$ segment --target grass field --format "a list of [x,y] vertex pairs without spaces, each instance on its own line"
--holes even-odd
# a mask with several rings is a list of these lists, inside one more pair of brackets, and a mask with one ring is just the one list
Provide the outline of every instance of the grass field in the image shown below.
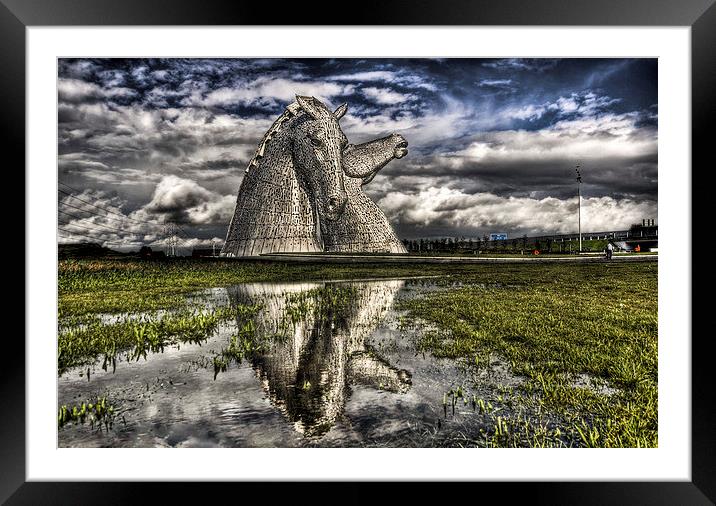
[[[315,280],[432,275],[459,274],[476,270],[457,266],[448,268],[432,265],[375,265],[303,264],[297,265],[267,262],[241,262],[224,260],[180,258],[161,260],[141,260],[125,258],[91,260],[63,260],[59,262],[58,284],[60,317],[75,316],[90,313],[140,311],[175,307],[183,303],[185,293],[203,288],[222,286],[245,282]],[[483,269],[484,275],[489,275],[490,269]]]
[[[465,363],[478,370],[488,368],[498,359],[508,364],[512,373],[524,379],[518,387],[502,389],[497,399],[472,398],[472,402],[494,427],[485,433],[486,446],[657,447],[657,262],[638,263],[462,265],[370,265],[256,263],[193,259],[142,260],[122,258],[95,260],[62,260],[59,265],[59,326],[74,329],[60,337],[59,370],[99,357],[108,350],[131,347],[139,339],[138,353],[158,350],[178,339],[190,341],[232,315],[221,309],[215,314],[201,314],[186,306],[186,292],[244,282],[371,278],[409,276],[437,276],[444,286],[401,303],[406,325],[430,325],[417,344],[418,350]],[[96,314],[149,311],[168,308],[179,310],[160,325],[119,320],[111,324],[97,324]],[[446,400],[468,402],[470,391],[447,391]]]
[[464,287],[431,293],[403,304],[410,318],[428,321],[441,330],[427,333],[419,346],[437,356],[464,359],[478,367],[489,367],[491,357],[496,355],[507,361],[513,373],[526,378],[519,390],[505,392],[505,403],[514,411],[538,412],[543,408],[563,418],[561,426],[551,427],[515,416],[509,420],[495,419],[495,425],[508,424],[492,434],[495,446],[560,446],[562,442],[576,439],[586,447],[655,447],[657,443],[658,338],[657,315],[657,263],[641,264],[609,264],[570,266],[516,266],[495,277],[513,285],[509,288],[492,283],[485,284],[484,274],[476,273],[468,276]]

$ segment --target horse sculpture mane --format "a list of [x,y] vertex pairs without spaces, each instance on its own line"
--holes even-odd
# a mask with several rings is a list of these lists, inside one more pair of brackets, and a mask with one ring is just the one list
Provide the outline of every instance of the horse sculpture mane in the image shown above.
[[246,172],[247,173],[254,167],[258,166],[260,160],[263,158],[266,146],[272,138],[282,127],[287,120],[299,114],[300,112],[300,106],[296,101],[287,106],[284,112],[274,122],[264,135],[257,148],[247,167]]
[[361,191],[361,186],[372,180],[376,173],[391,160],[406,155],[407,141],[397,134],[359,145],[349,145],[337,122],[348,110],[345,104],[333,112],[315,98],[297,96],[265,133],[248,165],[238,193],[235,211],[228,230],[221,256],[251,256],[279,252],[381,252],[406,253],[405,249],[380,209]]

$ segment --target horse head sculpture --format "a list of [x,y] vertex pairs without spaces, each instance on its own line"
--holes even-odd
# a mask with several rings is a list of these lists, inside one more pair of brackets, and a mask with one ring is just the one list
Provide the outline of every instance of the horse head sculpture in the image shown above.
[[334,222],[342,213],[346,205],[347,197],[344,185],[342,161],[343,151],[347,144],[347,139],[337,121],[346,113],[347,107],[345,103],[332,113],[324,104],[312,97],[296,96],[297,102],[305,114],[302,121],[297,121],[294,126],[293,147],[294,164],[298,175],[304,182],[315,200],[319,218]]
[[265,134],[247,169],[239,190],[235,211],[228,230],[221,256],[251,256],[274,252],[318,252],[324,250],[319,235],[320,223],[329,223],[338,219],[344,211],[347,200],[342,159],[347,140],[337,121],[346,113],[347,105],[342,105],[334,113],[314,97],[297,96]]
[[384,213],[363,191],[362,187],[372,181],[376,174],[392,160],[406,156],[408,143],[402,135],[394,133],[385,137],[357,145],[348,145],[343,153],[343,167],[346,175],[345,186],[348,196],[348,203],[340,218],[331,222],[322,222],[321,227],[324,250],[328,252],[347,253],[365,252],[403,254],[408,252],[395,233]]
[[408,152],[408,142],[402,135],[394,133],[382,138],[358,145],[348,145],[344,152],[344,172],[348,177],[361,179],[363,184],[369,183],[382,168],[391,160],[403,158]]

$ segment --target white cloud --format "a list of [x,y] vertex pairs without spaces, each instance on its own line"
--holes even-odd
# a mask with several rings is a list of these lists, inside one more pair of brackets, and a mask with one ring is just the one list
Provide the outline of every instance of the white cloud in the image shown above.
[[98,77],[102,80],[103,85],[108,88],[122,86],[126,81],[126,72],[119,70],[105,70],[98,73]]
[[423,76],[405,72],[378,70],[380,71],[369,71],[329,76],[325,79],[329,81],[352,82],[358,82],[362,83],[371,82],[381,82],[387,84],[392,84],[408,88],[419,89],[424,89],[430,91],[436,91],[437,87],[431,82]]
[[528,104],[520,106],[508,106],[501,111],[501,115],[508,119],[516,119],[533,121],[541,118],[547,111],[552,111],[561,117],[572,115],[584,117],[595,116],[603,113],[609,106],[619,102],[621,99],[616,99],[606,96],[599,96],[590,90],[585,92],[573,93],[569,97],[562,96],[558,97],[555,101],[538,104]]
[[[113,167],[154,170],[158,169],[174,171],[183,164],[190,163],[196,166],[229,153],[235,158],[249,160],[260,138],[272,122],[273,118],[244,119],[226,114],[216,114],[201,108],[163,109],[145,109],[138,105],[110,107],[102,103],[94,104],[60,105],[60,114],[71,116],[65,120],[60,139],[60,145],[71,145],[74,139],[81,138],[84,147],[81,153],[72,152],[60,156],[61,166],[78,156],[84,160],[103,160],[114,159]],[[85,135],[85,131],[93,132],[91,136]]]
[[609,113],[595,117],[580,117],[576,119],[559,121],[550,127],[535,131],[521,130],[512,130],[485,132],[474,137],[474,141],[463,150],[446,153],[445,158],[455,167],[459,167],[465,162],[476,161],[533,161],[554,159],[579,160],[637,157],[657,153],[657,139],[653,132],[637,127],[638,115],[631,113],[618,115]]
[[235,209],[236,199],[236,195],[227,195],[219,196],[215,193],[212,194],[216,196],[213,201],[207,201],[187,209],[187,214],[192,224],[221,224],[228,225],[233,215]]
[[[420,227],[439,224],[447,229],[472,229],[476,233],[499,230],[520,230],[527,234],[554,233],[574,233],[577,229],[577,199],[562,200],[554,198],[541,199],[502,197],[487,193],[468,194],[456,189],[432,187],[414,194],[391,192],[378,201],[379,206],[393,222]],[[627,199],[617,200],[606,196],[597,198],[587,198],[582,200],[582,231],[599,231],[624,229],[646,217],[657,218],[657,204],[652,201],[637,202]]]
[[238,87],[222,88],[212,91],[193,105],[212,106],[220,106],[236,104],[244,104],[273,105],[278,102],[289,103],[294,100],[296,95],[309,95],[330,103],[330,99],[334,97],[351,94],[355,86],[351,84],[338,84],[330,82],[314,81],[298,81],[282,78],[273,79],[265,78],[260,78]]
[[483,87],[507,87],[511,85],[513,81],[510,79],[483,79],[478,82],[478,86]]
[[579,109],[579,105],[576,100],[574,95],[570,97],[559,97],[555,103],[550,105],[550,108],[556,109],[562,114],[566,114],[577,111]]
[[358,72],[350,74],[344,74],[329,76],[326,80],[335,81],[361,82],[372,81],[394,81],[397,77],[397,73],[390,71],[367,71],[365,72]]
[[509,119],[516,119],[533,121],[542,117],[547,110],[547,106],[541,105],[529,104],[521,107],[507,107],[502,111],[502,115]]
[[380,113],[358,118],[349,114],[341,120],[342,127],[351,142],[362,142],[394,132],[403,134],[411,145],[413,150],[427,145],[446,144],[470,131],[475,131],[494,126],[494,118],[489,116],[447,96],[443,97],[445,106],[438,110],[430,109],[423,111],[418,111],[401,109],[397,106],[387,106],[381,109]]
[[476,141],[472,143],[466,148],[463,150],[449,154],[452,156],[463,157],[473,160],[478,160],[483,159],[489,156],[494,156],[497,149],[498,151],[505,152],[504,147],[498,148],[493,147],[490,143]]
[[[633,113],[617,114],[609,113],[597,116],[589,117],[580,117],[570,120],[563,120],[556,123],[550,128],[550,131],[565,133],[571,135],[583,135],[606,134],[617,137],[625,138],[637,135],[641,130],[636,124],[639,119],[639,113]],[[652,138],[654,142],[657,140]]]
[[85,158],[82,153],[71,153],[67,154],[59,155],[58,160],[58,165],[59,169],[63,169],[81,171],[92,169],[96,169],[107,170],[111,168],[108,165],[102,162]]
[[415,99],[414,95],[399,93],[387,88],[366,87],[361,90],[365,97],[379,104],[390,105],[400,104],[411,100]]
[[79,60],[69,63],[61,60],[61,66],[62,74],[68,76],[81,79],[90,77],[94,71],[98,68],[96,64],[88,60]]
[[165,223],[174,221],[187,222],[196,225],[228,224],[234,210],[236,196],[232,195],[222,195],[201,186],[194,181],[172,175],[163,177],[156,187],[150,202],[132,214],[132,218],[143,220],[150,218]]
[[126,202],[118,196],[114,196],[102,191],[85,189],[82,193],[68,192],[73,195],[67,195],[61,192],[61,198],[58,205],[60,231],[61,235],[85,239],[93,238],[99,241],[132,242],[151,242],[161,236],[161,226],[157,224],[147,223],[132,219],[124,213],[123,208]]
[[119,87],[103,88],[96,84],[77,79],[58,79],[58,96],[60,101],[73,102],[79,102],[91,98],[99,99],[102,98],[123,98],[135,96],[137,94],[134,90],[123,87]]

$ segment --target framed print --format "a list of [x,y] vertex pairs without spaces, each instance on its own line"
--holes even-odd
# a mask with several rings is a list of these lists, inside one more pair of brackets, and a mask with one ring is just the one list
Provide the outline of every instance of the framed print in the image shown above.
[[178,2],[170,13],[159,4],[2,1],[5,139],[24,171],[26,259],[25,347],[16,342],[1,382],[8,411],[2,422],[2,498],[11,504],[88,501],[99,492],[127,499],[164,481],[235,482],[265,492],[268,481],[345,482],[356,497],[369,497],[378,481],[475,481],[498,490],[509,480],[524,499],[553,504],[621,502],[710,504],[714,499],[713,397],[706,374],[705,334],[693,330],[692,280],[692,168],[706,160],[706,128],[713,105],[715,8],[710,0],[671,4],[580,2],[565,7],[546,0],[527,6],[428,2],[409,8],[392,1],[335,22],[322,7],[276,13],[268,24],[263,7]]

